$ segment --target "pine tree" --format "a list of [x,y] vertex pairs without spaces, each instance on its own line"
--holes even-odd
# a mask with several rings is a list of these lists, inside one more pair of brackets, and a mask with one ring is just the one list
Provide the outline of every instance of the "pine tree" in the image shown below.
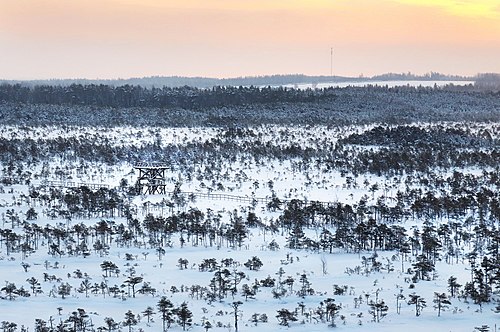
[[490,301],[491,295],[491,287],[487,284],[485,279],[485,275],[482,269],[477,269],[473,271],[474,273],[474,279],[473,283],[475,291],[470,295],[476,304],[479,304],[481,311],[482,309],[482,304]]
[[106,328],[105,328],[108,332],[112,332],[117,329],[118,329],[119,325],[113,318],[109,317],[105,317],[104,319],[105,325],[106,323]]
[[238,215],[236,209],[231,215],[231,222],[229,228],[227,232],[227,236],[229,240],[233,245],[233,247],[241,247],[243,244],[243,242],[247,236],[248,231],[246,227],[242,217]]
[[438,310],[438,317],[440,317],[441,311],[443,311],[448,308],[449,305],[451,305],[451,303],[448,298],[448,296],[444,293],[439,293],[435,292],[434,295],[434,299],[433,301],[435,305],[434,304],[434,308]]
[[458,290],[462,285],[457,282],[457,278],[453,276],[450,276],[448,280],[448,288],[452,297],[454,298],[457,294]]
[[163,330],[164,332],[169,328],[170,328],[172,322],[174,322],[173,315],[174,315],[173,310],[172,311],[173,306],[172,302],[164,296],[159,300],[159,301],[157,305],[158,311],[161,315],[162,322],[163,326]]
[[18,296],[18,291],[17,286],[13,283],[8,282],[5,284],[7,285],[0,289],[0,290],[6,293],[8,299],[12,301],[13,300]]
[[131,332],[132,330],[132,326],[134,326],[138,324],[138,322],[134,313],[130,310],[129,310],[125,313],[125,317],[123,323],[122,321],[122,325],[128,327],[128,331]]
[[293,312],[291,312],[287,309],[281,309],[277,311],[276,319],[277,318],[278,320],[280,325],[289,327],[289,323],[295,321],[297,321],[296,314]]
[[70,295],[72,287],[69,283],[61,283],[57,289],[58,295],[61,295],[62,299],[65,299],[66,296]]
[[[134,276],[130,276],[124,283],[128,285],[129,289],[129,291],[131,287],[132,291],[132,297],[135,298],[136,292],[135,286],[143,281],[143,278],[141,277]],[[129,297],[130,295],[130,291],[129,292]]]
[[47,332],[49,331],[49,327],[47,327],[47,322],[41,319],[37,319],[39,318],[35,319],[35,324],[34,331],[37,332]]
[[305,235],[300,224],[296,224],[292,231],[290,233],[287,241],[289,249],[302,249],[304,245]]
[[436,229],[429,221],[425,221],[422,233],[422,248],[423,252],[429,260],[430,260],[434,263],[439,257],[438,251],[441,247],[441,244],[437,236]]
[[155,313],[153,308],[149,306],[142,312],[142,313],[144,317],[147,317],[147,323],[150,323],[152,320],[152,318],[151,318]]
[[4,321],[2,321],[0,327],[0,329],[4,332],[15,332],[17,329],[17,324],[12,322]]
[[182,327],[185,332],[186,328],[192,325],[192,312],[189,310],[186,302],[183,302],[179,308],[174,309],[174,311],[173,311],[178,318],[178,322]]
[[339,304],[336,304],[334,299],[330,298],[328,298],[324,301],[325,309],[326,319],[329,323],[330,321],[330,326],[334,327],[336,326],[335,321],[336,317],[339,315],[340,309],[343,307]]
[[304,273],[302,274],[301,275],[299,280],[301,283],[301,288],[298,292],[298,295],[302,297],[305,297],[306,295],[310,295],[314,294],[314,290],[311,288],[311,284],[308,279],[306,274]]
[[239,308],[243,303],[240,301],[236,301],[232,303],[233,313],[234,314],[235,332],[238,332],[238,315],[240,311]]
[[211,325],[210,320],[209,322],[208,320],[204,322],[203,327],[205,330],[205,332],[208,332],[210,328],[211,330],[212,326],[212,323]]
[[178,265],[181,270],[186,269],[187,269],[187,265],[189,262],[188,260],[183,258],[179,258],[178,261]]
[[435,268],[434,263],[430,260],[424,255],[421,255],[417,256],[417,262],[413,264],[413,269],[414,267],[415,273],[414,280],[430,280],[430,278],[429,273],[433,272]]
[[[75,331],[82,331],[86,330],[87,327],[91,327],[87,325],[91,325],[91,320],[89,319],[89,315],[86,313],[84,309],[79,308],[77,311],[73,311],[66,321],[64,322],[72,325],[72,330]],[[52,327],[52,323],[50,320],[51,325]]]
[[370,307],[369,313],[373,316],[373,321],[378,323],[383,318],[386,316],[388,311],[388,307],[383,300],[378,300],[374,301],[370,301],[369,305]]
[[409,297],[410,298],[407,303],[410,305],[414,304],[415,306],[415,312],[416,316],[420,316],[422,309],[426,307],[426,301],[420,296],[414,293],[412,294],[410,294]]
[[255,289],[250,287],[248,284],[243,284],[242,287],[242,294],[245,298],[245,301],[249,300],[247,299],[249,298],[253,299],[256,293]]
[[244,262],[244,266],[251,270],[256,271],[258,271],[263,265],[263,264],[259,257],[255,256],[254,256],[250,259],[245,263]]
[[105,274],[104,276],[107,277],[111,275],[111,273],[117,270],[118,270],[118,266],[114,263],[110,261],[105,261],[99,265]]

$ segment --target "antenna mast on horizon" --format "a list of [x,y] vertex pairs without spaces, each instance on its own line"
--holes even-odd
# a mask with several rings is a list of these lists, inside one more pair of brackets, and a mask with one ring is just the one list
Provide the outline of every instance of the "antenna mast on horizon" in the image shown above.
[[330,71],[330,76],[333,77],[333,46],[331,49],[331,56]]

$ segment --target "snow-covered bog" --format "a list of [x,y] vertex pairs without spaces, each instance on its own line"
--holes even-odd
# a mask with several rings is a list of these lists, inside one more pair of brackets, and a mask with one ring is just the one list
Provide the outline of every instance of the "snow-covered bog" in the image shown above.
[[[114,331],[208,330],[218,331],[275,330],[322,331],[333,327],[343,330],[397,331],[401,330],[472,331],[476,328],[495,332],[499,319],[499,214],[498,124],[423,123],[410,126],[263,126],[243,128],[153,128],[19,127],[0,127],[3,148],[0,195],[1,228],[0,241],[0,321],[5,331]],[[166,195],[142,195],[134,185],[138,175],[135,162],[167,162]],[[425,141],[407,133],[425,133]]]

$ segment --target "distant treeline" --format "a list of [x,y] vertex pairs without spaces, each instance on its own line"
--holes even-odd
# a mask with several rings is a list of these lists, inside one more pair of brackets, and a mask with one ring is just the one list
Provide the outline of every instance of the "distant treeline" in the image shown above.
[[492,73],[487,73],[483,74],[479,74],[476,79],[475,82],[475,86],[477,89],[491,91],[500,91],[500,74]]
[[429,80],[432,81],[472,81],[472,78],[467,76],[453,75],[449,75],[436,72],[432,72],[422,75],[417,75],[410,72],[406,73],[388,73],[374,76],[369,79],[376,81],[416,81],[420,80],[425,81]]
[[300,74],[278,75],[270,75],[246,77],[226,78],[192,77],[173,76],[169,77],[157,76],[122,79],[59,79],[43,80],[21,81],[0,81],[0,83],[15,84],[20,84],[24,86],[49,85],[53,85],[68,86],[73,84],[92,85],[109,85],[113,86],[136,85],[147,88],[157,87],[177,87],[188,86],[200,88],[211,88],[215,86],[274,86],[306,83],[311,84],[328,83],[335,82],[337,83],[344,82],[388,81],[394,80],[409,81],[421,80],[444,81],[473,81],[472,77],[453,75],[449,75],[433,72],[422,75],[417,75],[409,72],[407,73],[388,73],[371,77],[319,76],[311,76]]
[[20,84],[24,86],[49,85],[54,85],[67,86],[75,84],[89,85],[93,84],[98,85],[109,85],[113,86],[136,85],[146,88],[161,87],[180,87],[187,86],[199,88],[211,88],[215,86],[269,86],[267,85],[275,86],[291,84],[308,83],[343,82],[357,81],[359,78],[335,76],[308,76],[300,74],[294,74],[292,75],[272,75],[249,77],[223,78],[197,77],[169,76],[171,77],[157,76],[122,79],[58,79],[44,80],[22,81],[0,81],[0,83],[15,84]]

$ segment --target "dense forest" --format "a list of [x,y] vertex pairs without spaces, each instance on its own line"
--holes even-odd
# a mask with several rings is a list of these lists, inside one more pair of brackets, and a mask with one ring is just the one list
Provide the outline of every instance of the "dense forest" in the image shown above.
[[0,84],[0,120],[2,124],[51,125],[93,125],[116,126],[127,125],[142,126],[146,125],[170,127],[175,126],[239,126],[265,124],[310,124],[339,125],[377,122],[397,124],[419,121],[500,121],[500,93],[474,91],[473,87],[446,86],[441,88],[411,87],[360,87],[313,89],[303,90],[279,87],[215,87],[211,89],[201,89],[189,87],[169,88],[145,88],[127,85],[116,87],[105,85],[31,86]]

